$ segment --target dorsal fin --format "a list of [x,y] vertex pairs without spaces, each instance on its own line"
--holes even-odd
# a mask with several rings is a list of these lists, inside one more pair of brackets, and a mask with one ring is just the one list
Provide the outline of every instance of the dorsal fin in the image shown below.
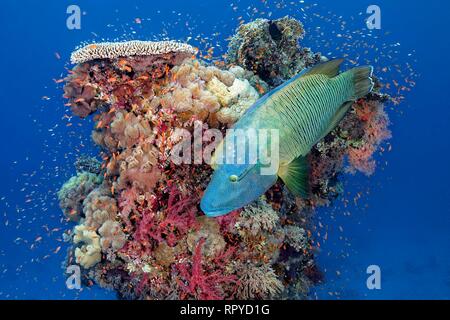
[[267,93],[259,99],[249,108],[243,113],[246,115],[257,109],[260,106],[272,95],[286,87],[290,84],[303,77],[316,74],[322,74],[326,75],[331,78],[338,75],[340,66],[345,59],[335,59],[317,65],[309,68],[304,69],[292,78],[276,88]]
[[344,59],[334,59],[336,60],[331,60],[312,67],[306,71],[303,75],[303,76],[307,76],[315,74],[322,74],[326,75],[331,78],[332,78],[338,75],[340,66],[343,63]]

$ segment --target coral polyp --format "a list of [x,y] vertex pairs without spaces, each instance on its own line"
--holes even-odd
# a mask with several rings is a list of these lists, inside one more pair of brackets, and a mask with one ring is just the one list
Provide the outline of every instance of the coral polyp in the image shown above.
[[[254,203],[220,218],[207,218],[199,208],[200,199],[212,173],[212,168],[207,164],[177,164],[170,160],[179,128],[194,131],[194,123],[200,121],[202,130],[213,128],[223,132],[235,123],[261,95],[307,66],[313,65],[325,59],[298,44],[304,30],[298,21],[286,17],[275,21],[258,20],[242,26],[231,42],[228,62],[219,67],[193,56],[195,50],[190,45],[172,42],[139,42],[92,44],[73,52],[72,62],[77,64],[66,78],[64,92],[73,113],[82,118],[92,115],[95,123],[91,138],[100,147],[102,162],[100,167],[85,157],[77,163],[78,175],[70,179],[59,192],[61,206],[68,219],[78,223],[67,238],[74,245],[67,258],[67,264],[78,264],[89,283],[115,290],[122,299],[253,299],[306,298],[310,287],[321,277],[315,264],[309,222],[303,219],[304,213],[331,201],[339,194],[338,175],[345,170],[347,157],[349,168],[369,173],[373,170],[372,155],[388,136],[388,118],[383,112],[383,103],[387,98],[375,92],[355,103],[340,125],[312,150],[308,160],[312,169],[310,175],[310,198],[305,201],[296,200],[280,181]],[[278,53],[267,56],[263,52],[272,52],[275,45]]]

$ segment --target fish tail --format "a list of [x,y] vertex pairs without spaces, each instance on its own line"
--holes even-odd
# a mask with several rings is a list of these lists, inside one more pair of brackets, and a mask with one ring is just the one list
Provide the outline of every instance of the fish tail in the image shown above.
[[345,72],[344,74],[349,77],[352,84],[351,100],[356,100],[361,98],[365,96],[373,90],[374,84],[372,77],[373,71],[373,66],[362,66],[360,67],[356,67],[352,69]]

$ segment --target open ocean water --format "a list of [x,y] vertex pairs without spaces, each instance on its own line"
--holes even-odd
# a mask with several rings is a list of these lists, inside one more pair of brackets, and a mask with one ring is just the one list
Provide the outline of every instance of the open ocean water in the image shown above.
[[[62,88],[53,81],[66,75],[72,50],[82,42],[109,40],[157,40],[165,38],[190,41],[193,45],[214,45],[219,53],[226,53],[227,38],[233,34],[241,19],[247,22],[257,17],[278,18],[288,14],[304,22],[307,34],[301,44],[330,56],[339,56],[338,44],[342,40],[337,34],[342,21],[346,21],[347,30],[365,29],[366,8],[373,3],[381,8],[381,30],[367,31],[367,41],[380,51],[367,52],[366,56],[380,65],[401,65],[402,73],[393,71],[383,77],[394,79],[409,76],[413,71],[416,84],[399,105],[388,109],[391,122],[391,150],[378,157],[379,165],[374,175],[369,178],[362,175],[348,176],[345,180],[346,193],[363,193],[357,204],[343,208],[340,202],[318,211],[314,219],[327,227],[328,238],[316,253],[318,264],[324,273],[324,282],[312,289],[310,299],[450,299],[450,170],[449,163],[450,149],[449,130],[450,121],[449,82],[447,59],[449,51],[448,22],[449,2],[436,0],[422,1],[269,1],[263,16],[253,10],[267,1],[190,1],[80,1],[5,1],[0,3],[1,76],[0,81],[0,127],[3,144],[0,160],[1,175],[0,196],[0,299],[114,299],[115,293],[95,286],[78,291],[66,289],[63,265],[68,246],[61,239],[62,232],[70,227],[64,221],[54,192],[75,172],[72,164],[80,150],[95,155],[97,149],[89,139],[93,121],[73,119],[71,128],[62,121],[65,111]],[[67,6],[77,4],[82,9],[81,30],[69,30],[66,26]],[[368,290],[366,268],[375,264],[381,269],[381,290]],[[361,53],[356,49],[346,53],[356,56]],[[412,67],[412,71],[405,68],[406,62]],[[393,50],[393,54],[385,54],[384,50]],[[315,4],[307,10],[301,8]],[[135,23],[137,17],[143,22]]]

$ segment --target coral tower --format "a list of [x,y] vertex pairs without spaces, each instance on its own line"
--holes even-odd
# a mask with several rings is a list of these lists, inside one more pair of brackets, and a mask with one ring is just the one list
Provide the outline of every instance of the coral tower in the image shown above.
[[[278,183],[256,202],[221,218],[206,218],[198,207],[202,193],[209,181],[212,170],[207,164],[174,164],[170,159],[172,149],[179,141],[178,128],[193,130],[195,121],[201,121],[203,130],[213,128],[225,131],[263,94],[292,75],[285,71],[294,65],[299,70],[318,62],[323,58],[298,45],[303,29],[299,22],[287,17],[275,21],[261,20],[242,26],[232,40],[228,63],[220,68],[195,57],[195,49],[189,45],[171,41],[92,44],[75,51],[71,61],[77,64],[66,78],[65,95],[74,114],[81,117],[93,116],[96,124],[91,137],[101,149],[102,163],[86,157],[77,162],[78,173],[65,184],[58,194],[64,215],[78,224],[66,239],[73,244],[67,263],[81,265],[86,284],[95,284],[115,290],[122,299],[226,299],[306,298],[310,286],[321,278],[313,258],[311,233],[307,231],[311,221],[305,218],[314,207],[329,202],[339,193],[337,176],[344,168],[344,158],[349,155],[352,168],[370,173],[373,168],[371,155],[388,135],[386,115],[382,112],[384,97],[376,93],[357,103],[338,127],[322,142],[315,147],[310,156],[311,168],[311,196],[309,201],[296,201],[282,184]],[[269,68],[255,52],[276,47],[278,51]]]

